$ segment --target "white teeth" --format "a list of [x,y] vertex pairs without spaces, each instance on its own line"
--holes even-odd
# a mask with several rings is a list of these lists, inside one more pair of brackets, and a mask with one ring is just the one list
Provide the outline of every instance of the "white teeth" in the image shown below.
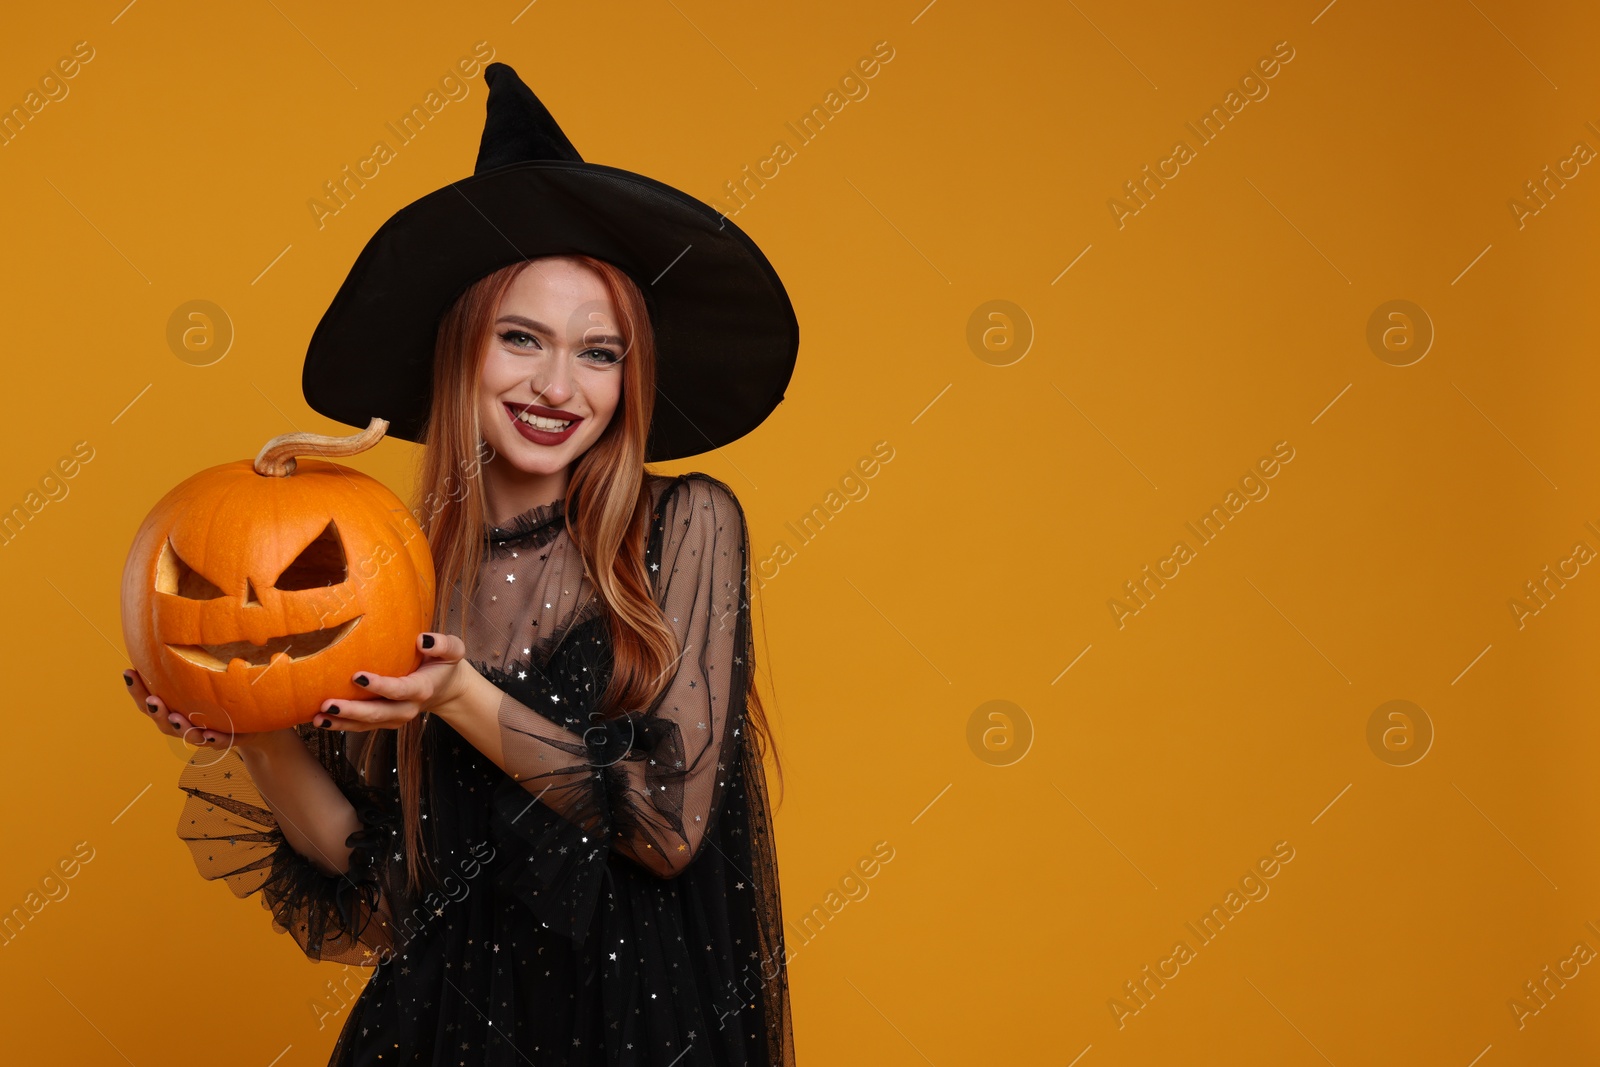
[[536,428],[553,432],[559,432],[567,428],[572,423],[569,421],[563,421],[546,418],[538,415],[523,412],[516,415],[520,420],[531,425]]

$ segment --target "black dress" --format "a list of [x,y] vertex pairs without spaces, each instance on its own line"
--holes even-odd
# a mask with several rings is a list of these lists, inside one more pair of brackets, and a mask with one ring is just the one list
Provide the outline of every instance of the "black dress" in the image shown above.
[[[611,645],[600,601],[566,530],[563,500],[532,509],[488,531],[481,583],[467,630],[468,659],[500,690],[504,771],[434,715],[423,728],[424,825],[437,880],[423,896],[407,897],[400,847],[400,801],[391,766],[382,783],[359,778],[360,749],[382,733],[298,730],[361,816],[347,874],[331,876],[290,847],[236,753],[196,752],[179,779],[187,798],[178,828],[204,878],[223,879],[240,898],[259,892],[279,931],[289,933],[310,958],[375,969],[354,1004],[341,1005],[334,982],[326,1006],[330,1020],[345,1015],[331,1064],[538,1065],[765,1065],[794,1063],[777,869],[763,769],[744,736],[745,689],[752,666],[747,532],[741,507],[725,483],[698,472],[671,478],[648,474],[655,509],[645,558],[652,586],[683,651],[668,689],[650,711],[607,721],[592,715],[611,671]],[[454,610],[442,630],[461,634]]]

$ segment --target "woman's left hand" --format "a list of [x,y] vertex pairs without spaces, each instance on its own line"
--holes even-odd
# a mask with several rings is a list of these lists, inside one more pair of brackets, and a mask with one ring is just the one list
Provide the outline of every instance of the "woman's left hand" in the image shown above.
[[360,731],[398,728],[425,711],[434,711],[457,696],[463,690],[465,673],[475,670],[465,659],[465,643],[457,636],[430,632],[418,635],[417,646],[424,656],[423,664],[406,676],[382,676],[369,671],[359,672],[353,677],[355,683],[371,692],[375,699],[349,700],[328,699],[311,722],[317,727],[337,730]]

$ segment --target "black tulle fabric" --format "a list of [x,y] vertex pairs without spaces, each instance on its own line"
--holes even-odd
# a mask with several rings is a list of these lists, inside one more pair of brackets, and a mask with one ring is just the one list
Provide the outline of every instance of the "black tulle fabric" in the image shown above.
[[[597,709],[612,666],[606,617],[566,527],[563,500],[529,510],[486,530],[483,572],[467,630],[468,660],[500,689],[504,770],[431,715],[423,732],[425,782],[422,816],[436,878],[416,898],[406,895],[400,840],[400,800],[390,767],[385,782],[366,782],[359,772],[361,750],[377,734],[298,730],[361,816],[347,872],[333,876],[291,848],[235,753],[196,752],[179,779],[187,798],[178,828],[204,878],[225,880],[240,898],[259,892],[277,930],[288,932],[311,959],[375,968],[344,1020],[330,1064],[787,1065],[794,1059],[776,858],[763,767],[745,736],[745,687],[753,667],[747,531],[739,504],[725,484],[702,473],[650,477],[654,508],[645,566],[683,652],[667,690],[650,710],[603,719]],[[454,609],[443,630],[462,632]]]

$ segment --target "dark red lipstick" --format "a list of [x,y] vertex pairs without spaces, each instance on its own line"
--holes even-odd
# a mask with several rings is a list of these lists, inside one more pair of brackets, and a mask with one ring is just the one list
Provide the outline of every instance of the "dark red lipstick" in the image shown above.
[[[571,436],[583,420],[575,414],[534,404],[524,405],[502,402],[513,424],[522,436],[537,444],[552,446],[561,444]],[[544,418],[567,421],[568,425],[563,430],[555,431],[537,428],[520,417],[523,413],[540,416]]]

